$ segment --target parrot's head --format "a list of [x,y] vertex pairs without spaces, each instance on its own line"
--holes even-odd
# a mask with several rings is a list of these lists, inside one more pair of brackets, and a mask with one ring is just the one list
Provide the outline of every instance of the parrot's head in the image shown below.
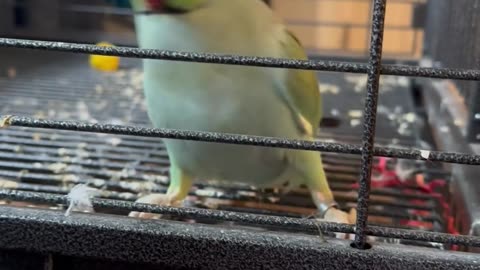
[[134,11],[135,12],[146,13],[150,12],[163,14],[162,13],[168,14],[181,13],[187,13],[195,10],[201,7],[206,4],[209,0],[130,0],[131,5]]

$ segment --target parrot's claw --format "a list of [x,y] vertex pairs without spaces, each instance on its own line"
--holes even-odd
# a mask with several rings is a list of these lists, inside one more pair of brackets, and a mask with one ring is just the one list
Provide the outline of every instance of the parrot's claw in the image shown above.
[[[176,207],[180,206],[181,202],[172,200],[172,196],[165,194],[154,193],[142,197],[137,200],[136,199],[136,203],[140,203],[151,204],[162,206],[172,206]],[[133,217],[145,219],[159,219],[163,216],[161,214],[157,214],[144,212],[136,212],[134,211],[129,213],[129,217]]]
[[163,216],[159,214],[148,213],[142,212],[131,212],[129,215],[129,217],[132,217],[144,219],[159,219]]
[[[354,224],[356,221],[356,209],[352,208],[349,213],[347,213],[338,209],[334,207],[331,208],[326,211],[323,221],[330,222],[339,223],[350,224]],[[336,237],[342,239],[349,239],[353,240],[354,235],[348,235],[344,233],[335,233]]]

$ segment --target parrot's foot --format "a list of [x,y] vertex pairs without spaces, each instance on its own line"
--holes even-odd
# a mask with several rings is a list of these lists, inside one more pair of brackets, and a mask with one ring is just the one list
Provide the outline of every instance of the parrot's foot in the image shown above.
[[[338,223],[350,224],[354,224],[356,221],[356,209],[352,208],[349,213],[347,213],[334,207],[330,208],[326,212],[322,221]],[[353,239],[353,235],[348,235],[344,233],[335,233],[335,234],[337,238],[346,239]]]
[[[175,201],[173,196],[166,194],[153,193],[140,198],[135,202],[139,203],[152,204],[162,206],[172,206],[177,207],[181,206],[181,201]],[[128,214],[130,217],[134,217],[146,219],[160,219],[162,215],[160,214],[149,213],[141,212],[132,212]]]

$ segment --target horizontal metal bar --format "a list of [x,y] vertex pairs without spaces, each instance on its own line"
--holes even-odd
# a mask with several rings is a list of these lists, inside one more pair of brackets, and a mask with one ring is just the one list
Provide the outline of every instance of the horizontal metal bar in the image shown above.
[[[184,52],[164,50],[145,49],[141,49],[130,47],[103,47],[94,45],[78,43],[57,42],[21,39],[0,38],[0,47],[30,49],[54,51],[115,56],[134,58],[166,60],[176,61],[206,63],[235,65],[265,67],[298,69],[358,73],[368,73],[368,64],[344,62],[322,61],[287,59],[264,57],[201,53],[193,52]],[[437,68],[429,68],[400,65],[382,65],[380,72],[385,75],[409,76],[465,80],[480,80],[480,70]]]
[[[271,203],[267,198],[267,194],[259,194],[255,191],[249,190],[252,195],[245,196],[238,193],[234,194],[225,193],[225,192],[206,194],[202,191],[203,187],[199,185],[197,189],[189,192],[189,195],[199,198],[212,198],[237,202],[246,201],[261,203],[268,208]],[[370,217],[384,217],[408,220],[416,220],[426,222],[438,222],[443,224],[441,217],[437,215],[427,215],[417,216],[402,212],[393,212],[378,210],[378,206],[383,207],[382,203],[378,201],[378,205],[371,205]],[[52,178],[45,177],[40,180],[45,182],[41,184],[17,183],[17,188],[11,188],[12,190],[28,192],[42,192],[60,194],[67,194],[72,186],[68,187],[63,185],[61,186],[46,185],[45,181],[54,182]],[[136,194],[128,192],[124,192],[105,190],[101,188],[107,186],[115,188],[115,184],[111,185],[108,181],[102,182],[91,181],[80,179],[74,183],[90,183],[91,186],[101,189],[102,192],[96,197],[115,200],[121,200],[134,201],[139,198]],[[278,202],[274,204],[278,206],[289,206],[294,205],[299,208],[310,209],[312,213],[315,211],[314,206],[309,200],[308,203],[301,201],[299,202],[298,197],[290,196],[280,197]],[[262,211],[269,212],[268,210],[253,208],[247,206],[243,207],[229,207],[228,203],[225,205],[220,203],[216,209],[222,210],[246,212],[263,214]],[[283,210],[278,209],[276,215],[288,216],[292,217],[293,214]],[[153,192],[165,193],[167,189],[154,188]],[[204,209],[204,206],[201,201],[195,201],[194,205]],[[42,175],[27,174],[24,178],[34,178]],[[121,190],[123,189],[130,190],[124,185],[118,186],[117,188]],[[268,195],[269,199],[273,197],[278,198],[276,194]],[[416,227],[402,226],[409,229],[416,229]],[[294,200],[300,203],[289,203],[290,200]],[[345,207],[340,208],[347,211],[351,208]],[[294,217],[302,218],[298,212]],[[395,228],[401,228],[403,227],[395,224]],[[342,198],[338,197],[340,203],[343,202]],[[0,170],[0,176],[3,176],[3,171]],[[137,192],[136,188],[131,189]],[[386,223],[387,226],[392,223]]]
[[[103,124],[94,124],[76,121],[65,121],[43,120],[28,117],[10,116],[0,116],[0,123],[3,121],[5,126],[17,126],[78,131],[89,132],[129,135],[175,139],[222,143],[268,147],[278,147],[282,148],[314,151],[331,152],[361,155],[361,147],[357,145],[314,141],[296,140],[292,140],[280,138],[255,136],[222,133],[165,129],[160,129],[140,127]],[[438,161],[452,163],[474,165],[480,165],[480,155],[474,155],[459,153],[432,151],[428,151],[428,161]],[[422,155],[422,150],[379,147],[374,147],[374,156],[380,156],[420,160],[427,160]]]
[[92,257],[134,263],[158,264],[199,269],[385,269],[479,269],[480,263],[477,255],[459,252],[450,252],[418,247],[405,247],[396,245],[376,243],[371,250],[358,250],[350,247],[347,241],[333,239],[323,242],[320,238],[307,235],[258,231],[241,228],[182,223],[162,220],[140,220],[124,217],[113,217],[104,215],[74,214],[66,218],[60,211],[10,207],[2,206],[0,210],[0,248],[32,251],[42,253],[52,253],[80,257]]
[[[319,223],[314,220],[302,219],[295,219],[280,217],[273,217],[269,216],[213,210],[193,208],[176,208],[129,202],[94,198],[92,201],[93,206],[107,209],[155,213],[172,215],[183,218],[198,218],[222,221],[227,221],[240,222],[252,225],[267,225],[280,228],[291,229],[302,231],[318,232],[319,228],[326,232],[329,231],[336,232],[353,233],[354,227],[346,224],[328,223]],[[0,189],[0,199],[4,199],[36,203],[53,204],[59,204],[68,205],[68,197],[63,195],[9,190],[4,190]],[[478,244],[480,245],[480,239]]]
[[[321,222],[311,219],[303,219],[261,215],[214,210],[191,208],[177,208],[129,202],[94,198],[92,201],[93,206],[107,209],[167,214],[184,218],[197,218],[214,220],[219,221],[229,221],[243,223],[255,226],[259,225],[276,227],[280,229],[285,229],[309,232],[318,232],[319,229],[325,232],[331,232],[354,233],[355,229],[353,225],[327,222]],[[367,235],[392,238],[453,244],[480,247],[480,237],[461,235],[454,235],[442,233],[400,229],[373,226],[369,226],[366,230]],[[7,190],[0,190],[0,199],[7,199],[17,201],[25,201],[38,203],[55,204],[67,204],[69,200],[67,196],[53,194]]]
[[[76,142],[88,136],[95,138],[99,140],[103,138],[97,136],[97,134],[85,134],[79,135],[74,132],[67,130],[48,130],[50,129],[39,130],[34,128],[20,127],[14,127],[10,130],[1,131],[4,134],[9,134],[9,132],[24,132],[25,136],[29,136],[31,137],[33,133],[43,136],[53,136],[57,137],[64,136],[65,140],[69,140],[73,137]],[[343,134],[335,132],[334,134],[330,133],[321,133],[316,135],[319,140],[324,140],[346,142],[354,142],[358,140],[358,137],[351,134]],[[120,134],[115,134],[124,141],[133,141],[161,143],[160,139],[153,137],[143,137],[139,138]],[[391,140],[379,137],[375,140],[378,145],[387,145],[392,143]],[[408,146],[414,145],[413,141],[399,139],[396,143],[397,145]],[[357,160],[359,163],[360,161],[359,157],[355,157],[337,156],[339,160],[345,161],[345,159],[350,160]],[[161,144],[159,149],[165,149]],[[328,155],[333,155],[333,153],[325,153]],[[333,136],[336,140],[331,140]],[[148,127],[151,126],[149,122]],[[106,142],[99,142],[103,144]],[[146,117],[146,113],[144,116]]]
[[[38,168],[33,167],[29,164],[21,164],[11,162],[16,158],[9,158],[9,162],[0,162],[0,166],[6,167],[6,170],[0,170],[0,177],[25,182],[30,182],[46,184],[56,184],[68,182],[73,184],[78,183],[89,183],[98,186],[109,185],[113,187],[118,187],[118,182],[114,180],[107,180],[112,177],[96,178],[87,175],[89,170],[83,171],[81,170],[74,172],[82,177],[70,177],[74,174],[64,174],[68,172],[63,171],[62,174],[51,174],[54,172],[48,171],[45,173],[34,173],[18,171],[11,171],[7,169],[14,168],[38,171]],[[417,193],[408,194],[404,193],[402,189],[375,189],[371,191],[371,195],[387,196],[405,199],[412,199],[425,201],[428,205],[408,204],[399,202],[391,203],[379,201],[380,205],[387,205],[395,207],[403,207],[413,209],[420,209],[431,210],[435,197],[429,194]],[[233,186],[229,185],[227,186],[220,183],[207,185],[200,183],[195,183],[196,188],[204,189],[210,187],[225,190],[256,192],[258,191],[247,186],[237,185]],[[328,177],[331,182],[330,185],[335,191],[352,192],[352,185],[339,183],[339,179],[331,176],[330,172],[327,168],[326,172]],[[307,189],[290,190],[290,195],[303,196],[310,196]],[[168,168],[158,169],[160,176],[168,176]],[[168,184],[167,180],[161,181],[157,179],[154,183],[164,185]],[[0,152],[0,158],[6,157],[10,157],[10,155]],[[121,179],[126,178],[132,180],[132,175],[118,177]],[[137,179],[136,179],[139,184],[147,179]],[[133,169],[140,170],[136,165]],[[191,194],[199,196],[196,192]],[[122,166],[128,168],[128,164]],[[262,194],[266,195],[264,191]]]
[[[290,19],[285,21],[286,24],[292,26],[302,26],[334,28],[343,28],[343,30],[350,28],[361,28],[369,31],[370,26],[370,22],[360,23],[334,22],[336,21],[321,21],[323,20],[317,21],[313,20],[295,19]],[[385,26],[385,30],[396,30],[401,32],[406,31],[414,31],[416,28],[409,24],[407,25],[395,25]]]
[[[142,192],[147,191],[152,192],[163,193],[167,192],[166,183],[143,185],[141,181],[133,182],[136,184],[121,184],[117,181],[106,180],[95,178],[85,177],[75,177],[60,175],[52,175],[33,173],[23,173],[0,170],[0,176],[9,179],[22,181],[15,190],[30,191],[41,191],[32,188],[28,183],[40,183],[43,185],[57,184],[62,183],[62,185],[83,183],[100,189],[105,188],[113,189],[119,191],[125,190],[131,192]],[[309,192],[306,190],[300,195],[293,192],[288,196],[280,196],[274,193],[260,192],[256,190],[245,188],[227,187],[212,185],[207,186],[195,183],[195,188],[189,192],[189,195],[199,198],[213,198],[223,200],[234,200],[238,202],[245,202],[252,201],[267,205],[272,203],[271,199],[279,200],[274,205],[281,206],[288,206],[295,205],[295,207],[311,208],[313,213],[315,207],[310,198],[305,196]],[[377,216],[399,217],[407,219],[415,219],[415,216],[396,213],[393,215],[384,211],[380,211],[375,209],[387,207],[407,210],[409,209],[416,210],[432,211],[435,205],[433,201],[426,201],[425,204],[414,204],[398,200],[400,198],[405,199],[400,192],[392,196],[397,197],[397,200],[387,201],[377,197],[373,196],[371,207]],[[335,190],[332,192],[339,203],[356,202],[354,193],[349,196]],[[113,198],[114,191],[102,192],[101,197],[114,199],[120,196]],[[435,217],[427,216],[418,217],[425,221],[433,221]],[[248,191],[247,195],[237,191]],[[216,189],[221,189],[220,192],[215,192]],[[374,191],[371,195],[378,195]],[[128,198],[134,198],[133,195]]]
[[[37,136],[36,138],[40,140],[60,142],[65,143],[71,146],[71,142],[79,143],[77,142],[82,142],[95,145],[112,145],[111,138],[117,138],[117,136],[113,137],[103,137],[95,136],[87,137],[83,135],[85,134],[80,135],[74,132],[69,132],[71,133],[67,135],[53,134],[47,134],[38,130],[36,132],[21,130],[6,129],[2,131],[2,134],[10,136],[28,138],[32,139],[33,135]],[[117,144],[116,142],[114,146],[118,146],[136,148],[141,148],[152,149],[152,146],[156,146],[160,148],[164,148],[163,147],[160,140],[153,141],[141,140],[132,140],[136,138],[130,136],[127,140],[122,138]]]
[[[27,153],[32,154],[36,153],[41,154],[47,153],[61,158],[72,157],[78,157],[78,149],[85,150],[85,158],[92,159],[105,159],[118,161],[150,163],[168,164],[168,158],[167,153],[161,139],[153,137],[140,137],[117,134],[113,137],[98,136],[98,134],[81,134],[67,130],[39,129],[35,128],[15,127],[12,126],[8,129],[3,129],[0,134],[0,151],[13,152],[20,154]],[[340,170],[355,173],[359,171],[353,167],[358,167],[360,163],[359,157],[355,156],[341,156],[335,153],[327,153],[322,153],[323,161],[326,165],[327,170],[336,171]],[[103,145],[101,153],[94,147],[89,147],[78,143],[85,143]],[[137,153],[132,153],[131,149],[138,147],[151,149],[148,151],[141,151]],[[120,138],[121,142],[117,145],[112,145],[111,138]],[[115,152],[116,154],[107,154],[104,152]],[[128,152],[128,156],[118,154]],[[351,140],[351,138],[344,138],[344,140]],[[62,148],[61,152],[56,148]],[[105,144],[109,146],[105,148]]]
[[[35,128],[19,127],[18,128],[12,127],[11,132],[22,132],[26,134],[30,134],[31,137],[33,132],[42,136],[50,136],[70,138],[85,138],[85,136],[89,136],[91,138],[102,139],[102,137],[98,137],[97,134],[83,134],[80,136],[75,132],[70,131],[66,130],[51,130],[47,129],[43,130],[39,130]],[[115,135],[123,140],[148,142],[153,143],[151,142],[157,143],[161,141],[159,139],[146,137],[139,138],[126,135],[122,136],[121,134]],[[10,132],[6,130],[1,132],[3,133],[1,134]]]
[[[119,134],[114,134],[118,137],[122,139],[122,141],[149,142],[150,146],[148,151],[144,150],[140,151],[134,147],[113,146],[111,142],[99,140],[103,138],[95,135],[99,134],[78,134],[69,130],[54,130],[47,135],[48,129],[38,130],[33,128],[28,130],[24,136],[10,136],[8,130],[4,129],[0,134],[5,136],[0,136],[0,150],[6,150],[18,152],[17,145],[21,145],[21,152],[39,152],[59,155],[58,148],[64,149],[62,156],[67,155],[75,156],[79,154],[74,151],[79,149],[87,151],[89,158],[97,158],[128,161],[138,161],[140,158],[142,162],[152,163],[165,163],[165,159],[168,155],[160,138],[152,137],[138,137]],[[341,156],[334,152],[326,152],[322,154],[325,163],[348,166],[357,166],[361,163],[358,156]],[[51,139],[38,141],[34,140],[34,136],[43,136],[42,134],[47,134],[44,136],[66,136],[64,140]],[[98,147],[92,147],[90,143],[86,145],[82,143],[87,142],[81,138],[96,138],[98,143],[91,143],[101,145],[102,153],[99,153]],[[350,141],[354,138],[344,137],[340,135],[337,141]],[[123,155],[123,157],[117,153],[128,153],[128,156]],[[318,139],[321,141],[325,138],[319,135]],[[109,154],[104,152],[114,152],[118,154]],[[18,128],[12,126],[11,130]],[[112,147],[105,147],[106,144]],[[66,139],[68,136],[71,140]],[[23,139],[17,137],[25,137]]]

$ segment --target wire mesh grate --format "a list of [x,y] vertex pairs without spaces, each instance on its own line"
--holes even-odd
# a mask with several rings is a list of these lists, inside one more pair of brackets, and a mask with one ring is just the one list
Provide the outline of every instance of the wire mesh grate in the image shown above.
[[[168,157],[164,147],[158,138],[90,133],[79,134],[73,131],[64,131],[56,129],[44,129],[12,127],[2,130],[0,140],[0,177],[18,181],[16,190],[66,194],[74,184],[83,183],[103,190],[101,198],[132,201],[137,199],[140,192],[164,192],[168,184]],[[0,113],[11,113],[15,111],[22,114],[65,119],[82,118],[86,121],[117,122],[121,124],[134,123],[148,128],[146,110],[141,102],[131,106],[130,100],[143,100],[143,93],[139,81],[139,61],[131,61],[120,75],[100,75],[88,69],[84,64],[84,58],[64,59],[61,68],[56,65],[46,67],[41,64],[58,55],[48,53],[35,54],[27,58],[30,65],[20,64],[16,57],[24,51],[14,50],[4,56],[6,69],[11,64],[19,65],[16,77],[0,79],[4,95],[10,98]],[[198,208],[207,208],[213,203],[217,203],[217,209],[298,218],[303,218],[313,213],[315,209],[305,189],[293,191],[287,194],[272,190],[262,191],[243,186],[225,187],[211,184],[197,183],[191,193],[190,204]],[[446,224],[438,194],[424,194],[417,185],[396,188],[380,188],[373,190],[370,220],[369,224],[409,229],[421,228],[426,231],[439,232],[447,231]],[[357,196],[356,185],[360,162],[359,156],[340,156],[335,153],[324,153],[323,158],[330,183],[343,209],[354,207]],[[345,142],[359,142],[355,135],[341,135],[339,128],[335,128],[335,139]],[[41,100],[46,97],[57,97],[47,108],[43,104],[32,105],[31,100]],[[403,146],[413,146],[408,136],[396,142]],[[41,74],[32,74],[35,70],[36,61],[43,67]],[[423,175],[431,173],[432,169],[418,168]],[[380,138],[380,143],[389,144],[394,142]],[[116,209],[115,213],[126,214],[126,210]],[[114,93],[116,97],[104,104]],[[349,128],[343,134],[352,134]],[[213,223],[204,218],[201,222]],[[410,243],[403,238],[400,243]],[[423,245],[417,241],[409,244]],[[89,80],[77,80],[82,76]],[[75,91],[82,91],[85,95],[80,95]],[[445,177],[444,173],[440,172],[439,177]],[[378,167],[380,159],[374,162]],[[425,245],[434,246],[434,242]],[[417,215],[424,210],[424,215]],[[307,230],[302,232],[316,233]],[[64,85],[70,86],[64,90]],[[327,135],[322,140],[332,136]]]

